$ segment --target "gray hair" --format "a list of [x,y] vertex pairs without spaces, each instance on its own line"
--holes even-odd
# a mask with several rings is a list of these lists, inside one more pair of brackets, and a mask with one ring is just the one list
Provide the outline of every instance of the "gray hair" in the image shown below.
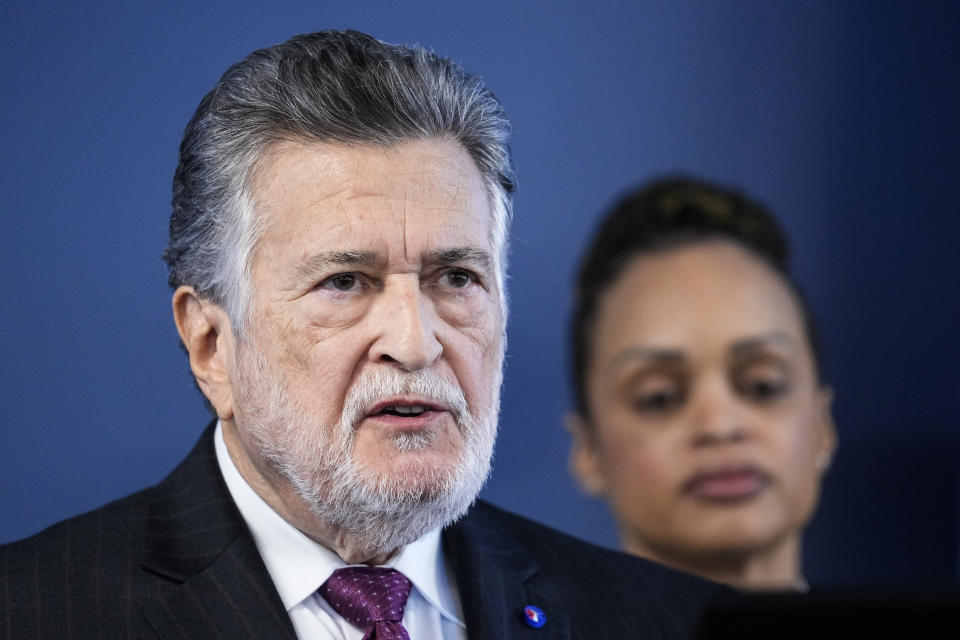
[[256,215],[250,184],[255,166],[274,142],[285,140],[321,143],[364,144],[391,147],[408,140],[446,138],[459,142],[473,158],[487,186],[493,212],[492,243],[502,299],[505,303],[504,275],[514,179],[509,144],[510,124],[500,103],[478,77],[466,73],[459,65],[422,47],[391,45],[356,31],[325,31],[296,36],[281,44],[255,51],[230,68],[201,102],[184,133],[174,180],[169,242],[163,254],[171,286],[192,285],[199,295],[222,306],[228,312],[236,334],[241,337],[252,296],[250,262],[263,226]]

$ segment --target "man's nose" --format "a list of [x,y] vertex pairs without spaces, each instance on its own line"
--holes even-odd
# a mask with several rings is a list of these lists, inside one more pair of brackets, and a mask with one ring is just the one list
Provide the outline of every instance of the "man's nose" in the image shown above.
[[725,382],[717,380],[700,389],[695,401],[693,418],[692,445],[700,447],[733,444],[747,441],[751,436],[749,413],[743,402]]
[[409,372],[428,368],[440,358],[443,348],[435,333],[438,322],[431,300],[421,292],[419,281],[406,280],[389,284],[381,295],[373,321],[376,325],[377,337],[371,346],[370,358],[378,362],[394,363]]

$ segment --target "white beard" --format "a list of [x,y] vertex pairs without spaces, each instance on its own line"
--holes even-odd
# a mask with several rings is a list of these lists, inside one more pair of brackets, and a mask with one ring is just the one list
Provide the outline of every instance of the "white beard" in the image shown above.
[[[264,357],[248,345],[240,345],[237,354],[238,384],[237,404],[245,419],[240,428],[249,432],[270,467],[288,482],[321,521],[349,535],[358,547],[366,549],[372,556],[387,553],[461,517],[471,505],[488,477],[497,428],[501,366],[491,382],[491,405],[471,413],[461,389],[432,370],[409,372],[386,366],[361,376],[347,394],[339,423],[332,425],[317,424],[302,407],[289,398],[282,374],[271,367]],[[403,476],[359,464],[352,458],[356,428],[364,416],[365,408],[384,398],[399,395],[415,395],[449,408],[459,430],[463,444],[456,464],[438,466],[416,459],[405,466]],[[398,453],[428,450],[438,434],[433,431],[396,434],[394,444]]]

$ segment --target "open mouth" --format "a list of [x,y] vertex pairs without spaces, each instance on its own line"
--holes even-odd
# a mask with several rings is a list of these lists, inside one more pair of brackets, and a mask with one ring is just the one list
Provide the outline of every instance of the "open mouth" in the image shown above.
[[373,418],[383,418],[399,424],[398,419],[410,420],[410,424],[428,419],[446,410],[446,408],[428,401],[423,398],[396,398],[386,399],[370,407],[366,417]]
[[406,417],[417,417],[428,411],[432,410],[424,405],[392,405],[385,407],[376,414],[374,415],[390,415]]

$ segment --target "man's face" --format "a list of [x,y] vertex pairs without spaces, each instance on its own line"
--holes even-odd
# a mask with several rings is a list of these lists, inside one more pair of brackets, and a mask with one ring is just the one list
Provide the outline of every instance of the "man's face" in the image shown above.
[[236,428],[246,454],[269,483],[289,484],[319,517],[348,519],[339,526],[369,529],[377,512],[400,504],[412,508],[452,501],[466,504],[446,505],[444,518],[454,517],[470,504],[485,479],[496,427],[503,349],[504,318],[491,239],[491,206],[481,175],[470,157],[458,143],[425,139],[388,148],[279,142],[257,168],[252,191],[265,229],[252,257],[253,303],[244,340],[237,347],[236,369],[232,379]]

